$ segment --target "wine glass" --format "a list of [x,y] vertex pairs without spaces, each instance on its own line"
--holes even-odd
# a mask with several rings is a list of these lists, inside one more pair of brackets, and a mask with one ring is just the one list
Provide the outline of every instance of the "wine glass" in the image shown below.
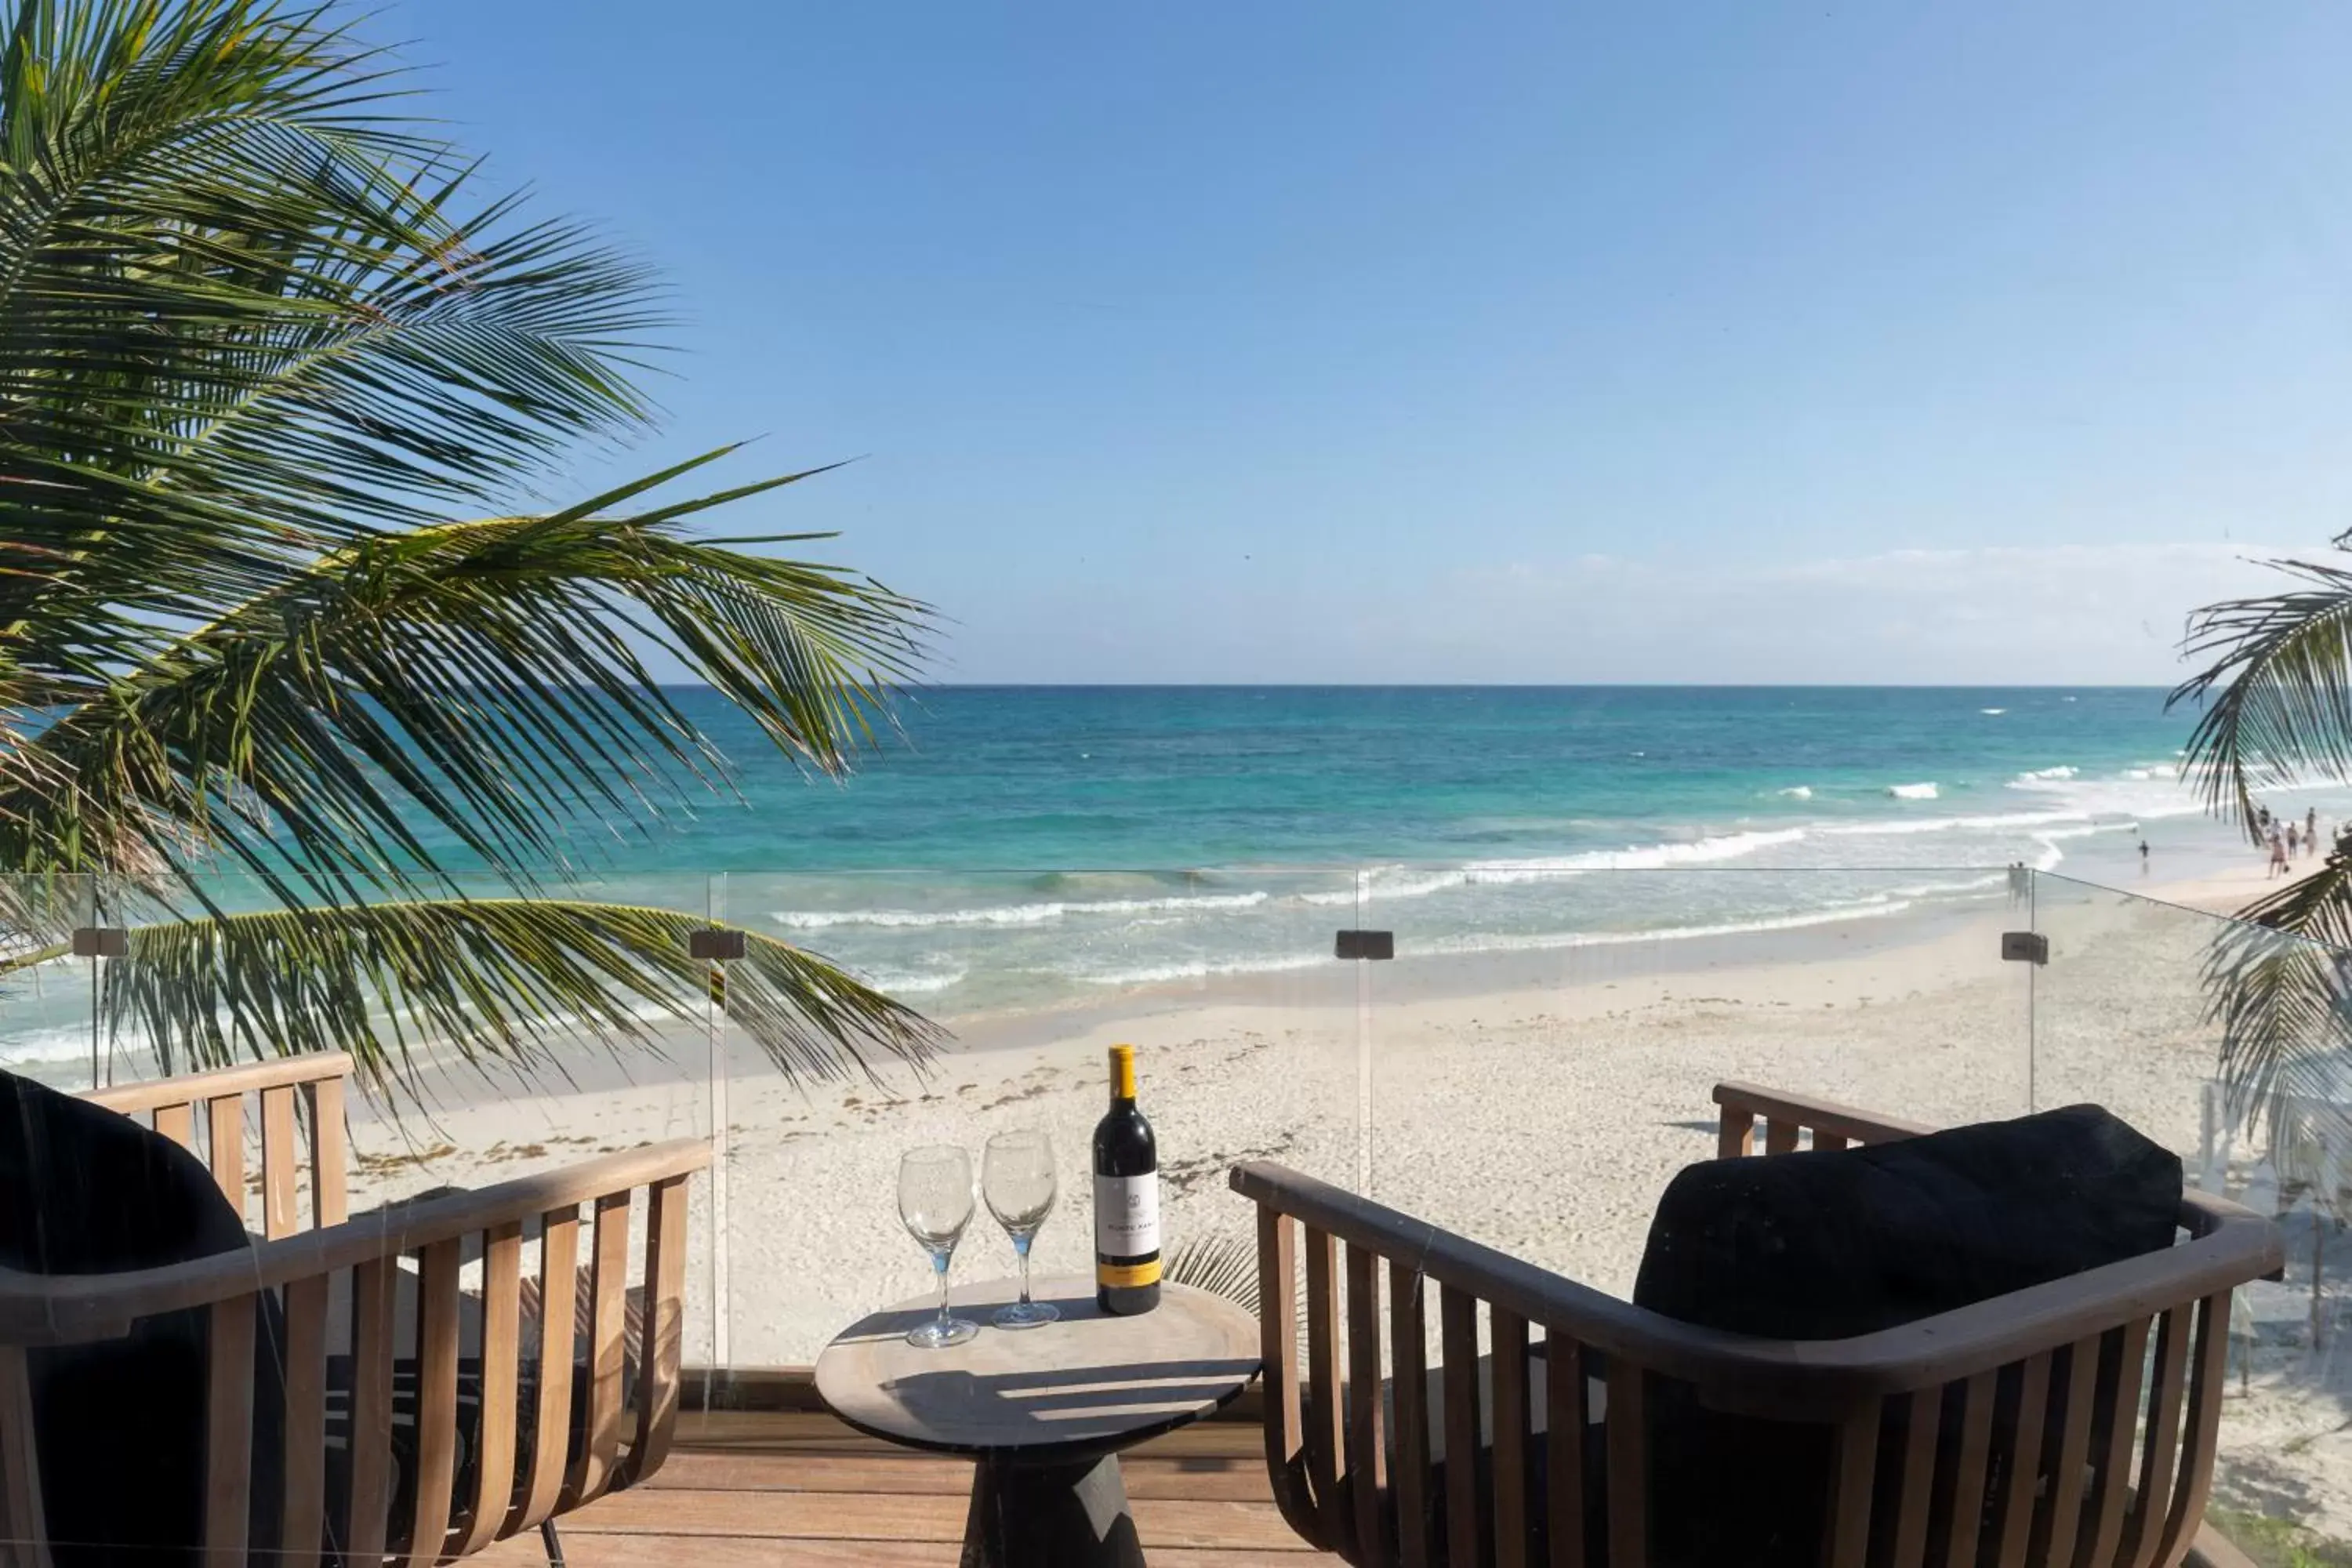
[[969,1152],[961,1147],[935,1146],[914,1149],[902,1155],[898,1185],[899,1214],[908,1232],[929,1252],[940,1291],[938,1317],[908,1331],[906,1341],[918,1348],[937,1349],[962,1343],[979,1333],[979,1324],[951,1316],[949,1306],[949,1271],[953,1251],[973,1213],[973,1179]]
[[992,1319],[997,1327],[1014,1330],[1032,1328],[1056,1321],[1060,1314],[1051,1304],[1033,1302],[1029,1288],[1031,1244],[1055,1205],[1057,1189],[1053,1149],[1047,1134],[1040,1129],[1002,1132],[991,1138],[984,1150],[982,1192],[990,1211],[1007,1232],[1020,1260],[1022,1279],[1019,1303],[1002,1308]]

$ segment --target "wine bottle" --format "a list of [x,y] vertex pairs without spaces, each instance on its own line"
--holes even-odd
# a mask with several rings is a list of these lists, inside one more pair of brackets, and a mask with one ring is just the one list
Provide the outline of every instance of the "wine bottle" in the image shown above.
[[1098,1308],[1111,1315],[1139,1315],[1157,1307],[1161,1270],[1156,1144],[1151,1126],[1137,1107],[1133,1047],[1121,1044],[1109,1047],[1111,1107],[1095,1128],[1093,1138],[1094,1197]]

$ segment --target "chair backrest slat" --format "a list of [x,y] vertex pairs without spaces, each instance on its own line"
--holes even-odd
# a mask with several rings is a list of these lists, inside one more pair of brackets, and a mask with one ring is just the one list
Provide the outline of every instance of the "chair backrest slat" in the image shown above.
[[[1831,1460],[1830,1488],[1825,1516],[1824,1568],[1864,1568],[1869,1540],[1873,1494],[1881,1417],[1881,1401],[1871,1400],[1835,1428]],[[1610,1416],[1612,1425],[1617,1415],[1613,1394]]]
[[1997,1563],[2022,1563],[2032,1528],[2053,1364],[2053,1352],[2043,1352],[2025,1359],[2018,1372],[2017,1417],[2005,1434],[2004,1468],[2006,1481],[1998,1504]]
[[392,1432],[396,1264],[381,1257],[357,1265],[352,1271],[352,1350],[350,1487],[343,1538],[346,1562],[375,1562],[383,1556],[393,1483]]
[[1612,1357],[1607,1373],[1605,1422],[1609,1552],[1612,1568],[1641,1568],[1648,1563],[1646,1374],[1643,1369],[1624,1357]]
[[334,1076],[303,1086],[310,1120],[313,1226],[321,1228],[342,1223],[347,1216],[344,1079]]
[[1565,1330],[1546,1328],[1546,1403],[1547,1406],[1546,1510],[1549,1568],[1585,1568],[1584,1444],[1587,1434],[1586,1375],[1581,1347]]
[[283,1473],[279,1541],[284,1563],[292,1568],[317,1563],[323,1540],[326,1501],[326,1331],[331,1276],[321,1273],[290,1282],[285,1287]]
[[655,1184],[649,1191],[645,1267],[646,1295],[640,1339],[636,1426],[626,1462],[625,1485],[651,1474],[664,1460],[673,1439],[679,1402],[688,1195],[686,1178],[677,1177]]
[[428,1568],[442,1556],[450,1521],[457,1461],[460,1240],[450,1238],[425,1246],[420,1256],[418,1276],[418,1384],[416,1412],[416,1463],[413,1489],[413,1522],[408,1543],[409,1568]]
[[1309,1226],[1304,1230],[1307,1323],[1307,1367],[1306,1450],[1308,1482],[1321,1524],[1334,1550],[1347,1551],[1354,1526],[1341,1506],[1339,1481],[1344,1468],[1344,1422],[1339,1364],[1339,1304],[1337,1300],[1338,1241],[1330,1235]]
[[2039,1563],[2064,1564],[2072,1562],[2081,1521],[2084,1495],[2084,1475],[2104,1339],[2095,1337],[2076,1342],[2065,1350],[2066,1373],[2058,1441],[2051,1468],[2047,1493],[2036,1528],[2031,1559]]
[[1849,1140],[1841,1133],[1814,1129],[1811,1137],[1811,1149],[1816,1152],[1841,1152],[1849,1146]]
[[2119,1358],[2113,1365],[2111,1396],[2103,1393],[2101,1403],[2109,1426],[2095,1458],[2095,1479],[2089,1504],[2091,1537],[2086,1561],[2104,1568],[2114,1563],[2131,1489],[2128,1484],[2134,1443],[2138,1427],[2150,1320],[2137,1317],[2121,1329]]
[[1797,1148],[1801,1127],[1798,1122],[1776,1118],[1769,1118],[1766,1124],[1765,1152],[1769,1154],[1778,1154],[1794,1152]]
[[1895,1479],[1892,1568],[1924,1568],[1941,1415],[1942,1387],[1918,1391],[1904,1401],[1906,1428],[1901,1464]]
[[246,1210],[243,1129],[244,1121],[242,1095],[231,1094],[205,1101],[210,1144],[209,1167],[216,1184],[241,1217]]
[[205,1504],[205,1542],[208,1562],[234,1562],[242,1558],[247,1549],[251,1496],[251,1436],[254,1397],[255,1322],[258,1299],[249,1294],[216,1302],[209,1311]]
[[1261,1207],[1257,1216],[1264,1437],[1267,1475],[1280,1513],[1294,1531],[1311,1542],[1321,1542],[1311,1491],[1304,1479],[1302,1409],[1297,1352],[1297,1222],[1271,1208]]
[[1345,1250],[1349,1377],[1346,1464],[1351,1481],[1352,1529],[1360,1561],[1370,1568],[1391,1568],[1382,1512],[1382,1498],[1387,1483],[1381,1418],[1380,1303],[1378,1287],[1379,1258],[1367,1248],[1351,1245]]
[[1962,1384],[1962,1415],[1958,1447],[1954,1467],[1953,1495],[1955,1501],[1945,1562],[1958,1568],[1974,1563],[1989,1502],[1988,1485],[1995,1411],[2000,1374],[1997,1369],[1974,1374]]
[[2211,1482],[2225,1376],[2231,1292],[2225,1291],[2203,1299],[2199,1307],[2189,1386],[2186,1427],[2179,1462],[2180,1475],[2155,1561],[2164,1566],[2178,1563],[2188,1549],[2201,1519]]
[[1430,1451],[1430,1414],[1427,1407],[1425,1277],[1406,1261],[1391,1258],[1388,1265],[1391,1356],[1393,1398],[1391,1427],[1394,1456],[1391,1468],[1398,1523],[1398,1558],[1402,1568],[1427,1568],[1431,1559],[1429,1527],[1433,1497]]
[[1527,1484],[1531,1405],[1528,1388],[1528,1332],[1526,1320],[1498,1305],[1489,1311],[1492,1375],[1492,1416],[1493,1559],[1498,1568],[1527,1568],[1529,1522]]
[[496,1539],[506,1522],[513,1500],[518,1431],[521,1228],[519,1222],[509,1222],[485,1233],[481,1296],[480,1421],[471,1495],[465,1502],[465,1532],[455,1552],[462,1557],[481,1550]]
[[264,1235],[271,1239],[291,1234],[298,1228],[295,1107],[296,1089],[279,1085],[261,1091],[262,1158]]
[[192,1103],[183,1101],[156,1107],[153,1112],[152,1126],[154,1131],[193,1152],[195,1149],[194,1110]]
[[578,1259],[579,1219],[576,1208],[552,1210],[542,1216],[540,1286],[540,1332],[538,1384],[530,1478],[523,1510],[514,1527],[516,1532],[534,1527],[551,1515],[558,1505],[566,1471],[571,1419],[576,1300],[575,1279]]
[[2169,1310],[2159,1316],[2140,1474],[2132,1512],[2127,1522],[2120,1561],[2134,1568],[2150,1568],[2156,1560],[2171,1497],[2194,1308],[2186,1306]]
[[1479,1502],[1475,1462],[1481,1433],[1477,1367],[1477,1298],[1449,1284],[1440,1290],[1443,1413],[1447,1564],[1481,1563]]
[[0,1542],[15,1542],[15,1563],[47,1568],[49,1560],[37,1450],[27,1353],[22,1346],[0,1345]]
[[594,1225],[589,1286],[588,1392],[584,1443],[566,1485],[566,1507],[575,1507],[603,1494],[612,1484],[620,1452],[625,1410],[626,1273],[632,1193],[625,1191],[598,1198],[593,1205]]
[[1741,1158],[1750,1153],[1754,1136],[1755,1113],[1745,1105],[1726,1101],[1720,1110],[1717,1158]]

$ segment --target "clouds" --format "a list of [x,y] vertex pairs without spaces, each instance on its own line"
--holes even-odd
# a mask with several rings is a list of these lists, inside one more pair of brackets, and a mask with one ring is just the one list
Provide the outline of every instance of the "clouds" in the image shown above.
[[2279,556],[2326,557],[2325,547],[2151,542],[1898,550],[1776,561],[1742,561],[1701,554],[1581,553],[1555,560],[1461,566],[1419,581],[1393,582],[1360,572],[1316,575],[1271,589],[1238,584],[1172,595],[1144,589],[1124,596],[1114,617],[1103,603],[1024,604],[1014,614],[972,616],[951,639],[950,679],[1240,681],[2070,684],[2171,684],[2189,672],[2178,652],[2189,613],[2214,600],[2277,592],[2286,580],[2261,563]]

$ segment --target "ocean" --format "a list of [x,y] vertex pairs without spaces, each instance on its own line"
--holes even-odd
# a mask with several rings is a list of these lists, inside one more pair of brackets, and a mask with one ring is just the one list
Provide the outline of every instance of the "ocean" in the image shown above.
[[2193,714],[2166,711],[2160,689],[1376,688],[948,688],[908,697],[901,724],[845,784],[812,783],[756,752],[719,712],[705,715],[742,770],[742,806],[713,806],[658,840],[614,847],[607,861],[620,882],[711,872],[719,913],[824,951],[917,1004],[951,1013],[1106,995],[1112,990],[1327,965],[1335,925],[1379,925],[1413,953],[1512,951],[1765,930],[2002,895],[2011,863],[2114,879],[2133,876],[2143,834],[2165,876],[2193,876],[2242,851],[2178,778]]
[[[734,762],[740,800],[715,795],[646,834],[597,832],[578,841],[593,895],[701,910],[810,946],[940,1016],[1113,998],[1120,992],[1329,966],[1334,928],[1377,925],[1412,954],[1507,952],[1780,930],[2002,897],[2012,863],[2117,881],[2135,875],[2143,835],[2162,877],[2193,877],[2243,851],[2177,776],[2193,714],[2167,714],[2158,689],[1675,688],[937,688],[907,694],[887,733],[844,783],[807,777],[705,689],[675,694]],[[1,1002],[0,1060],[87,1050],[72,993]],[[2332,817],[2352,801],[2309,796]]]

